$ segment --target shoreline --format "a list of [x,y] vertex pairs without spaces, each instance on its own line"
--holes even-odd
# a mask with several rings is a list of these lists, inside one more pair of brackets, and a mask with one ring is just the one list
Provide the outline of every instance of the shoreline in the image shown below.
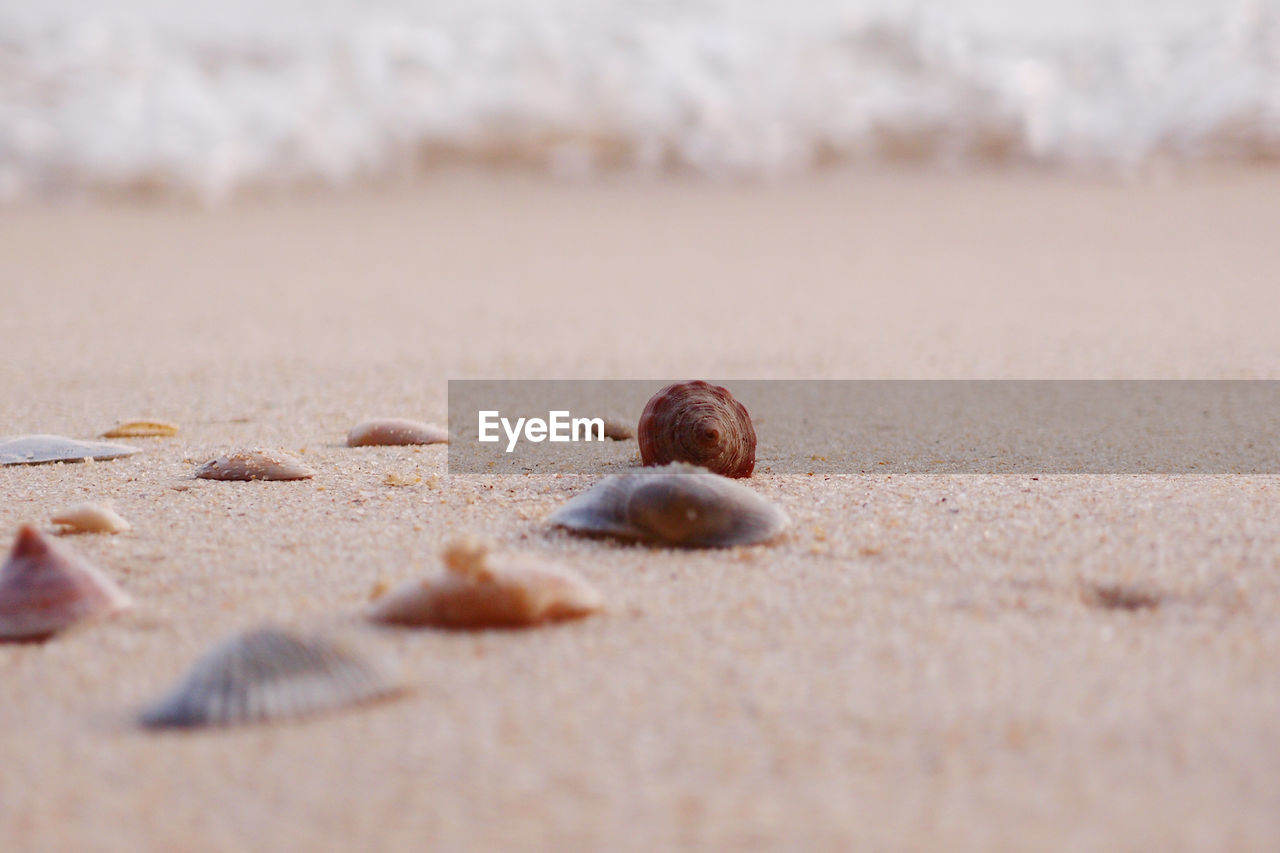
[[1061,185],[1119,190],[1233,184],[1259,179],[1268,181],[1280,172],[1280,159],[1261,157],[1244,160],[1211,158],[1181,161],[1162,157],[1129,169],[1009,162],[930,163],[907,159],[869,162],[823,161],[803,170],[761,176],[714,176],[687,169],[645,171],[609,166],[581,174],[556,173],[543,164],[497,160],[477,162],[459,158],[446,158],[415,170],[364,175],[350,181],[306,181],[284,185],[247,185],[215,198],[202,198],[196,193],[161,187],[54,189],[46,196],[23,197],[0,201],[0,214],[26,214],[50,211],[122,209],[217,212],[258,207],[323,206],[417,198],[425,194],[490,185],[555,190],[659,191],[684,188],[696,192],[796,193],[829,184],[904,184],[1027,183],[1050,186]]

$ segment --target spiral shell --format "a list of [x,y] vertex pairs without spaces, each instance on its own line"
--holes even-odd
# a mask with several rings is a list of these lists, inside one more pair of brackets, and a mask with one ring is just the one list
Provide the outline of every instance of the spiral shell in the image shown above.
[[605,478],[587,492],[573,498],[549,517],[550,523],[585,535],[601,535],[683,547],[728,547],[763,543],[777,537],[790,523],[781,510],[749,488],[724,477],[679,462],[660,469],[634,471]]
[[32,526],[26,525],[20,529],[9,557],[0,568],[0,641],[24,641],[45,639],[81,621],[106,616],[130,606],[130,599],[111,580],[85,559],[57,546]]
[[672,384],[662,389],[649,400],[641,416],[638,427],[638,440],[643,464],[647,466],[662,465],[678,461],[703,467],[714,473],[733,478],[749,477],[754,470],[756,438],[749,414],[727,389],[699,380]]

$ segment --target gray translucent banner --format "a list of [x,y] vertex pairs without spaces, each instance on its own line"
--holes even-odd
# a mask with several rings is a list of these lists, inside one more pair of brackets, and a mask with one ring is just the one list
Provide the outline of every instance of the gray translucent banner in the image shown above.
[[[728,388],[750,413],[757,436],[756,474],[893,473],[984,474],[1268,474],[1280,472],[1280,382],[1259,380],[1153,381],[1003,381],[707,380]],[[668,380],[453,380],[449,381],[450,474],[600,474],[640,464],[636,440],[600,440],[590,418],[613,419],[634,427],[646,403]]]

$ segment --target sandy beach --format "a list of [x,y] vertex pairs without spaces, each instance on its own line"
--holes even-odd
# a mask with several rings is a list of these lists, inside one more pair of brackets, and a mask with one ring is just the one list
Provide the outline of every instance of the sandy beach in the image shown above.
[[[792,516],[792,530],[776,545],[691,553],[573,538],[544,519],[591,478],[447,476],[445,448],[344,448],[346,429],[370,415],[445,421],[448,378],[1280,378],[1280,256],[1274,218],[1280,170],[1196,171],[1135,182],[1025,173],[839,172],[774,184],[605,178],[581,184],[512,173],[442,173],[404,187],[246,199],[210,208],[147,200],[0,207],[0,432],[94,437],[125,417],[152,416],[181,424],[178,437],[131,440],[146,452],[119,461],[0,468],[0,538],[81,500],[109,501],[134,527],[123,535],[66,537],[137,600],[133,611],[37,645],[0,645],[0,846],[7,850],[882,850],[1275,850],[1280,844],[1280,485],[1275,476],[754,476],[749,484]],[[398,659],[411,690],[405,698],[297,722],[178,734],[140,730],[135,716],[216,639],[262,622],[340,631]],[[435,570],[441,545],[462,533],[564,562],[605,594],[605,612],[579,622],[526,631],[464,633],[372,629],[359,619],[373,588]],[[307,482],[237,483],[193,480],[194,467],[220,452],[250,445],[290,451],[319,471]],[[1128,609],[1098,592],[1117,587],[1149,592],[1155,604]]]

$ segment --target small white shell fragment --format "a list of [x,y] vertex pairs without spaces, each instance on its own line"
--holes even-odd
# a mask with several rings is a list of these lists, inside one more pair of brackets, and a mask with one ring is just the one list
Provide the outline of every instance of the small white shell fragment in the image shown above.
[[454,543],[445,549],[443,556],[446,571],[438,575],[406,583],[376,600],[368,614],[371,621],[392,625],[471,629],[529,627],[548,622],[579,618],[599,610],[603,603],[599,592],[577,573],[560,566],[522,555],[491,556],[487,545],[468,540]]
[[393,446],[447,443],[449,439],[447,430],[435,425],[407,419],[391,418],[365,421],[351,428],[347,438],[348,447],[371,446]]
[[178,425],[169,422],[147,419],[136,419],[122,422],[106,432],[102,433],[102,437],[111,438],[157,437],[173,437],[180,431]]
[[683,547],[728,547],[763,543],[777,537],[790,523],[785,513],[742,483],[688,464],[675,463],[659,468],[649,468],[607,477],[554,512],[548,519],[552,524],[586,535],[601,535]]
[[317,637],[302,637],[274,627],[262,627],[224,639],[198,659],[185,677],[169,694],[142,712],[141,723],[148,727],[185,727],[241,724],[305,716],[391,696],[402,691],[399,678],[392,675],[391,669],[334,640]]
[[105,533],[114,534],[129,530],[131,525],[108,506],[89,503],[81,503],[61,510],[52,516],[51,521],[64,528],[61,532],[68,534],[81,533]]
[[291,480],[308,479],[314,476],[315,471],[294,457],[278,451],[249,450],[237,452],[213,459],[197,469],[195,477],[203,479],[238,481],[267,480]]
[[78,440],[56,435],[33,434],[0,439],[0,465],[33,464],[56,462],[79,462],[87,460],[108,460],[138,454],[139,449],[119,444]]

